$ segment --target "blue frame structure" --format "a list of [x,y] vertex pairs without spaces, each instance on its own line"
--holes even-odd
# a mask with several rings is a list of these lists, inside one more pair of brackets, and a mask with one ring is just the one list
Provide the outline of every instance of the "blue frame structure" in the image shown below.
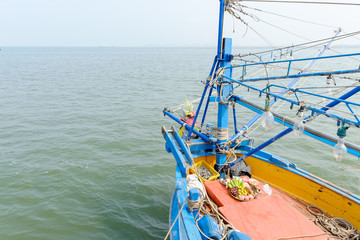
[[[308,117],[322,115],[356,127],[360,127],[360,119],[355,115],[354,107],[360,107],[360,104],[349,100],[353,96],[360,91],[360,87],[354,87],[338,98],[330,97],[320,94],[311,92],[310,88],[296,88],[292,87],[303,77],[322,76],[328,76],[339,74],[360,73],[360,67],[346,70],[340,69],[329,71],[308,72],[310,68],[318,61],[346,57],[359,56],[360,53],[346,54],[327,56],[322,56],[340,32],[339,29],[333,38],[327,43],[316,57],[263,62],[259,56],[260,62],[244,61],[244,64],[232,65],[232,39],[223,37],[224,14],[226,10],[226,0],[220,0],[220,5],[217,52],[203,90],[192,125],[187,125],[185,121],[174,115],[170,110],[165,108],[162,112],[187,130],[182,137],[175,128],[168,130],[163,127],[162,132],[166,142],[166,150],[174,155],[176,162],[176,185],[171,204],[170,221],[172,239],[203,239],[197,227],[195,217],[196,211],[191,212],[188,203],[188,199],[193,200],[191,193],[187,189],[186,177],[196,158],[216,155],[215,169],[220,173],[220,178],[225,177],[224,166],[227,160],[226,149],[233,148],[234,153],[243,155],[227,165],[230,167],[250,156],[254,156],[263,161],[275,165],[325,186],[341,195],[360,203],[360,197],[335,187],[312,175],[296,167],[296,165],[280,157],[266,153],[263,149],[289,133],[293,131],[294,121],[277,113],[273,112],[275,121],[287,127],[284,131],[278,133],[257,147],[250,147],[250,140],[242,136],[258,120],[265,109],[250,102],[244,98],[233,95],[235,85],[256,91],[261,95],[274,98],[269,105],[274,105],[278,98],[287,102],[292,106],[295,105],[300,106],[311,111],[311,115],[305,118],[305,123]],[[252,78],[246,78],[246,71],[248,67],[262,66],[266,67],[274,64],[287,64],[286,73],[281,75]],[[210,133],[202,132],[210,102],[214,102],[218,105],[216,130],[221,133],[213,137]],[[236,104],[246,107],[257,114],[243,127],[239,130],[237,123]],[[304,134],[324,143],[334,146],[337,139],[305,125]],[[300,99],[304,95],[331,100],[325,107],[318,107],[303,103]],[[337,114],[332,113],[331,108],[338,105],[346,106],[355,119],[346,118]],[[229,107],[233,108],[232,110],[235,134],[228,137]],[[303,71],[292,75],[294,63],[310,61],[308,65]],[[360,146],[346,142],[349,153],[360,157]],[[270,84],[270,80],[287,79],[292,80],[286,87],[278,84]],[[201,113],[203,103],[205,105],[199,130],[194,126]],[[250,83],[264,81],[268,83],[265,88],[254,87]],[[242,75],[233,77],[233,69],[242,69]],[[295,94],[296,100],[286,96],[285,92],[291,92]],[[270,92],[270,89],[281,89],[280,93]],[[241,143],[235,141],[241,138]],[[216,96],[212,95],[215,89]],[[197,140],[192,136],[197,135]]]

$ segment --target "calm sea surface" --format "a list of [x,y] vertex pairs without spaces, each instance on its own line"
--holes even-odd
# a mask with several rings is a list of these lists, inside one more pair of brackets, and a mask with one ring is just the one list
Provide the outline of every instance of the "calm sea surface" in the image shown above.
[[[196,99],[204,86],[199,82],[206,78],[216,49],[167,48],[4,48],[0,52],[0,115],[0,239],[74,240],[107,239],[161,239],[167,234],[169,206],[174,186],[175,159],[164,150],[164,141],[160,132],[162,125],[171,126],[176,124],[161,115],[164,106],[173,106],[183,103],[184,98]],[[350,156],[340,164],[333,160],[330,147],[323,144],[315,147],[315,141],[305,137],[297,139],[291,136],[271,146],[271,151],[294,162],[299,166],[360,195],[360,165],[358,159]],[[351,140],[360,145],[358,132],[355,128]],[[266,134],[258,137],[264,139]]]

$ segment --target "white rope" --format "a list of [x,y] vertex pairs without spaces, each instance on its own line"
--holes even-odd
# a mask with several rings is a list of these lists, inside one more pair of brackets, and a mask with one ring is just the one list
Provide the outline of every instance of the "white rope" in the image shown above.
[[165,240],[167,239],[172,230],[172,229],[174,226],[178,218],[182,212],[182,210],[185,205],[187,201],[186,200],[188,199],[185,199],[183,204],[178,213],[175,219],[168,232],[164,239]]

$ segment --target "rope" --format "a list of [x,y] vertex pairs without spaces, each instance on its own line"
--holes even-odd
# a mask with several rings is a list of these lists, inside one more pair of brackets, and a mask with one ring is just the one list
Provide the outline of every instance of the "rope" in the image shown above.
[[[198,225],[198,220],[199,222],[200,218],[196,220],[195,223],[200,233],[207,238],[207,239],[212,240],[212,238],[208,237],[205,233],[204,234]],[[227,236],[225,233],[224,236],[219,240],[222,240],[226,238]]]
[[[199,200],[192,200],[188,199],[188,205],[189,209],[191,212],[200,210],[202,199],[200,198],[197,199]],[[203,191],[199,189],[200,193],[201,192]]]
[[308,235],[304,235],[300,236],[302,235],[297,236],[287,237],[281,237],[276,239],[276,240],[287,239],[292,239],[301,238],[310,237],[314,237],[324,235],[327,233],[321,233],[319,234]]
[[164,239],[165,240],[167,239],[170,233],[176,222],[182,211],[182,210],[186,203],[187,202],[186,199],[185,199],[183,204],[178,213],[175,219],[168,232]]
[[[201,180],[200,182],[205,190],[205,197],[196,201],[188,200],[189,209],[190,208],[196,210],[198,209],[199,211],[195,217],[195,219],[199,217],[199,219],[195,222],[198,229],[200,233],[204,235],[207,239],[210,239],[202,232],[197,223],[197,222],[201,217],[205,215],[209,215],[215,219],[219,225],[220,229],[221,229],[223,238],[221,239],[226,239],[228,229],[235,229],[235,227],[218,211],[218,207],[209,197],[206,191],[206,189],[203,182]],[[198,174],[197,170],[198,169],[194,168],[195,172]],[[229,224],[224,224],[224,222],[226,222]]]
[[[177,110],[181,109],[187,105],[185,104],[180,104],[180,105],[173,107],[172,107],[168,109],[172,112],[178,111]],[[190,104],[191,104],[195,103],[200,102],[201,98],[200,98],[187,102]]]
[[311,214],[315,216],[314,223],[318,226],[323,229],[333,237],[340,239],[353,240],[360,240],[360,234],[352,224],[346,220],[341,218],[335,218],[337,217],[331,218],[327,217],[321,209],[313,205],[309,205],[308,204],[307,209]]
[[360,6],[360,4],[359,3],[355,3],[343,2],[345,3],[339,2],[328,2],[310,1],[297,1],[279,0],[245,0],[248,2],[261,2],[284,3],[308,4],[316,4],[331,5],[335,5],[352,6]]

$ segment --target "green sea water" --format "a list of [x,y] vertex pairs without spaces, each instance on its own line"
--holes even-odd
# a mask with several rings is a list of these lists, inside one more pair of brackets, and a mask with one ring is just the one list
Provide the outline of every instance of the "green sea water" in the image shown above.
[[[11,48],[4,47],[0,53],[0,99],[1,103],[0,140],[0,239],[74,240],[109,239],[162,239],[167,233],[170,201],[174,190],[175,159],[165,151],[164,142],[160,130],[163,125],[169,126],[177,125],[161,114],[164,106],[173,106],[183,103],[185,97],[189,99],[198,98],[203,88],[201,81],[206,79],[216,50],[209,48]],[[273,145],[269,150],[294,162],[299,166],[360,195],[360,164],[356,157],[350,157],[340,165],[331,158],[331,147],[324,145],[317,146],[315,141],[305,137],[298,139],[290,137]],[[360,143],[357,135],[350,137],[354,143]],[[258,137],[260,142],[267,137],[267,133]],[[239,120],[241,124],[247,121]]]

